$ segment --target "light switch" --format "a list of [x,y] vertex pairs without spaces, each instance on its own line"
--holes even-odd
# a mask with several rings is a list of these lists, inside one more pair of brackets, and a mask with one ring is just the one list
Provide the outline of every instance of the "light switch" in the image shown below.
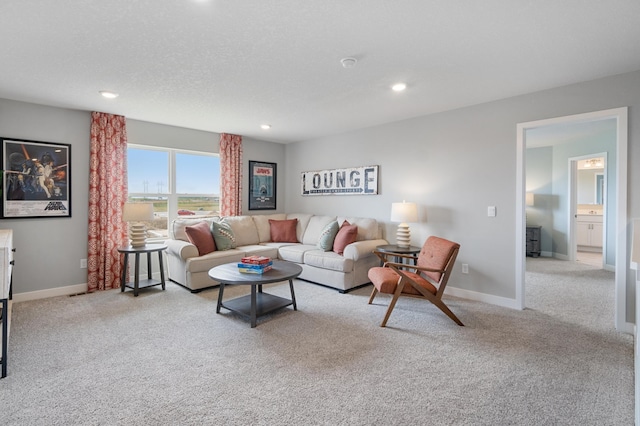
[[495,217],[496,215],[496,206],[488,206],[488,216],[491,217]]

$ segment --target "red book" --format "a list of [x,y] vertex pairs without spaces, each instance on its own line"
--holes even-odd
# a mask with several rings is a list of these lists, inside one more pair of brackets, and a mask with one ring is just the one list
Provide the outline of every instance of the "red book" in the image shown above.
[[259,265],[264,264],[268,264],[271,260],[271,258],[264,256],[260,256],[255,255],[251,256],[243,257],[241,260],[242,263],[251,264],[255,264]]

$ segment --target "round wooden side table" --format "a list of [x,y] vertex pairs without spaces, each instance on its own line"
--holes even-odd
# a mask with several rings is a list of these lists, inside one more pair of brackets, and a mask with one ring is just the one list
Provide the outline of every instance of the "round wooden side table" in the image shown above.
[[[157,243],[155,244],[149,244],[139,247],[126,246],[118,248],[118,252],[123,253],[123,266],[121,280],[121,292],[125,292],[125,286],[134,290],[134,296],[138,296],[139,289],[160,285],[162,286],[162,290],[165,290],[165,279],[162,252],[168,248],[164,243]],[[156,251],[158,255],[161,280],[152,279],[151,254]],[[139,273],[140,255],[146,253],[147,255],[147,280],[140,280]],[[129,254],[135,254],[134,273],[134,283],[126,282],[127,269],[129,262]]]

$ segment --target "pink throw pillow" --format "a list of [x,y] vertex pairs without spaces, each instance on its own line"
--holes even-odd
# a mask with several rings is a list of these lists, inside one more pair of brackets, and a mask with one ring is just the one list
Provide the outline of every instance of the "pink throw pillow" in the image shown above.
[[203,221],[193,225],[185,227],[185,231],[190,242],[196,246],[200,255],[204,255],[216,251],[215,242],[209,226],[207,222]]
[[298,220],[296,217],[296,219],[284,220],[277,220],[269,219],[271,238],[271,242],[289,242],[296,243],[298,242],[296,233],[296,229]]
[[333,251],[338,254],[342,255],[346,246],[356,241],[358,228],[357,229],[357,225],[351,225],[346,219],[341,226],[335,238],[333,246]]

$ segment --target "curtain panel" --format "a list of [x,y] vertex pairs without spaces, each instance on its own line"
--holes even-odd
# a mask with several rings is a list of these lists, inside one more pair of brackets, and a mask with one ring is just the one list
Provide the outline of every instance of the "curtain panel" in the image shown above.
[[221,202],[220,211],[222,216],[236,216],[242,214],[241,196],[242,186],[242,136],[222,133],[220,136],[220,152],[221,174]]
[[122,269],[118,248],[127,244],[127,228],[122,219],[123,206],[128,197],[126,156],[127,148],[126,117],[97,112],[93,112],[91,118],[89,193],[88,272],[88,291],[105,290],[119,287]]

